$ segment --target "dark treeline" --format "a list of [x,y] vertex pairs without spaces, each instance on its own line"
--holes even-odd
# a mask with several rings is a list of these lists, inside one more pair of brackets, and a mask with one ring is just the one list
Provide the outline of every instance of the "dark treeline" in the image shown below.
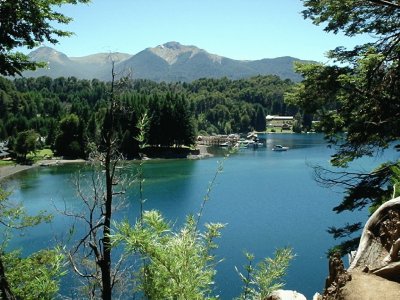
[[[130,82],[120,94],[117,115],[117,130],[120,143],[120,151],[128,158],[133,158],[138,155],[138,145],[135,139],[138,133],[136,125],[140,117],[146,113],[149,117],[147,142],[150,146],[163,147],[176,147],[194,144],[196,135],[241,132],[247,132],[253,130],[265,130],[265,114],[295,115],[298,111],[297,107],[285,104],[282,97],[293,84],[290,80],[282,80],[275,76],[258,76],[249,79],[231,80],[226,78],[218,79],[202,79],[189,83],[157,83],[147,80],[135,80]],[[86,157],[94,145],[101,143],[100,129],[107,125],[107,108],[106,101],[110,88],[109,84],[98,80],[79,80],[73,77],[52,79],[48,77],[30,78],[19,78],[12,81],[0,76],[0,140],[8,140],[12,149],[19,133],[29,131],[40,135],[42,144],[50,147],[59,155],[73,158],[78,157]]]
[[284,102],[284,94],[294,84],[289,80],[282,80],[276,76],[257,76],[249,79],[231,80],[225,78],[219,79],[201,79],[185,85],[191,101],[192,109],[196,117],[199,131],[204,131],[208,133],[219,133],[248,132],[254,130],[261,131],[265,131],[265,115],[269,114],[278,115],[295,115],[298,111],[297,107],[293,106],[287,106]]

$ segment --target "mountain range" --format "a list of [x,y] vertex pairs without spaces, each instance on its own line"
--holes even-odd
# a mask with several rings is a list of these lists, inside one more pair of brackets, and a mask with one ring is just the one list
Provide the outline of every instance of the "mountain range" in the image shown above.
[[90,79],[111,80],[111,61],[115,62],[115,69],[118,74],[130,72],[133,78],[149,79],[158,82],[162,81],[171,82],[178,81],[189,82],[201,78],[217,78],[226,77],[232,79],[237,79],[260,75],[276,75],[282,78],[297,81],[301,80],[301,76],[295,73],[293,63],[301,60],[287,56],[270,59],[252,60],[236,60],[213,54],[194,46],[186,46],[176,42],[170,42],[151,48],[147,48],[134,55],[123,53],[101,53],[80,57],[69,57],[65,54],[49,47],[41,47],[28,54],[32,61],[47,62],[47,67],[33,71],[27,71],[22,74],[26,77],[48,76],[53,78],[74,76],[80,79]]

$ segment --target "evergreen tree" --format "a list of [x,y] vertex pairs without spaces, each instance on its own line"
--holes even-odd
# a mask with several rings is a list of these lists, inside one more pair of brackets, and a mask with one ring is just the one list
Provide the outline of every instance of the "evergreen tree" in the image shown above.
[[256,131],[265,131],[266,129],[266,118],[264,110],[262,106],[261,105],[257,105],[256,115],[255,119],[255,123],[254,127]]
[[55,150],[58,155],[65,156],[71,158],[78,158],[84,156],[84,151],[85,147],[83,137],[83,127],[82,123],[77,115],[73,114],[69,114],[62,119],[59,123],[59,133],[55,141]]

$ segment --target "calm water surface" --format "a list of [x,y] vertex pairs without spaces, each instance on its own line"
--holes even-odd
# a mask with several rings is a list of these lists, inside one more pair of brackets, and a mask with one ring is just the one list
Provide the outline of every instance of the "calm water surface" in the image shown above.
[[[291,264],[286,281],[286,288],[303,292],[310,300],[315,292],[322,290],[327,272],[326,250],[335,243],[326,231],[327,227],[366,218],[366,212],[336,215],[331,209],[340,201],[342,196],[339,192],[319,187],[313,180],[310,164],[329,165],[329,157],[333,151],[326,146],[321,135],[288,135],[272,134],[267,136],[267,147],[255,150],[246,149],[230,156],[224,163],[224,168],[211,192],[211,199],[206,205],[202,222],[219,222],[227,224],[219,241],[218,258],[225,258],[218,266],[216,294],[220,295],[222,299],[231,299],[240,294],[241,284],[234,267],[240,268],[246,262],[242,252],[247,251],[255,254],[256,260],[272,255],[277,248],[287,246],[293,247],[296,256]],[[59,166],[61,167],[38,168],[16,175],[6,182],[13,192],[11,198],[22,202],[31,213],[44,209],[55,214],[54,223],[40,226],[18,238],[13,246],[23,246],[26,252],[34,251],[64,239],[72,221],[57,214],[55,207],[62,209],[65,203],[69,208],[79,208],[80,203],[77,199],[73,184],[73,177],[81,167],[73,166]],[[198,212],[209,183],[215,174],[220,156],[208,159],[198,160],[163,160],[146,162],[144,168],[146,180],[144,192],[146,200],[145,209],[158,209],[178,226],[184,221],[186,215]],[[137,186],[133,186],[128,194],[129,206],[117,215],[118,219],[127,217],[133,220],[139,211]],[[275,152],[270,149],[275,144],[282,144],[291,148],[286,152]],[[135,173],[136,164],[131,164],[127,166],[128,172]],[[364,167],[365,162],[360,162],[360,167]]]

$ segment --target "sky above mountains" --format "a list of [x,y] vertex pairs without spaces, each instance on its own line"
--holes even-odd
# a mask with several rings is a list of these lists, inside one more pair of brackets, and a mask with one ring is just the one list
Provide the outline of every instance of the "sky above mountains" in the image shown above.
[[154,47],[169,41],[176,41],[185,45],[195,45],[212,53],[239,60],[252,60],[285,56],[290,56],[302,59],[328,62],[324,55],[329,50],[339,46],[349,47],[368,41],[372,37],[350,38],[344,36],[325,33],[322,27],[313,25],[310,20],[304,20],[301,14],[303,8],[301,0],[171,0],[92,0],[91,4],[84,4],[64,6],[58,10],[74,19],[71,23],[62,28],[76,33],[71,37],[60,39],[60,43],[55,46],[45,44],[71,56],[82,56],[102,52],[122,52],[134,54],[148,47]]

